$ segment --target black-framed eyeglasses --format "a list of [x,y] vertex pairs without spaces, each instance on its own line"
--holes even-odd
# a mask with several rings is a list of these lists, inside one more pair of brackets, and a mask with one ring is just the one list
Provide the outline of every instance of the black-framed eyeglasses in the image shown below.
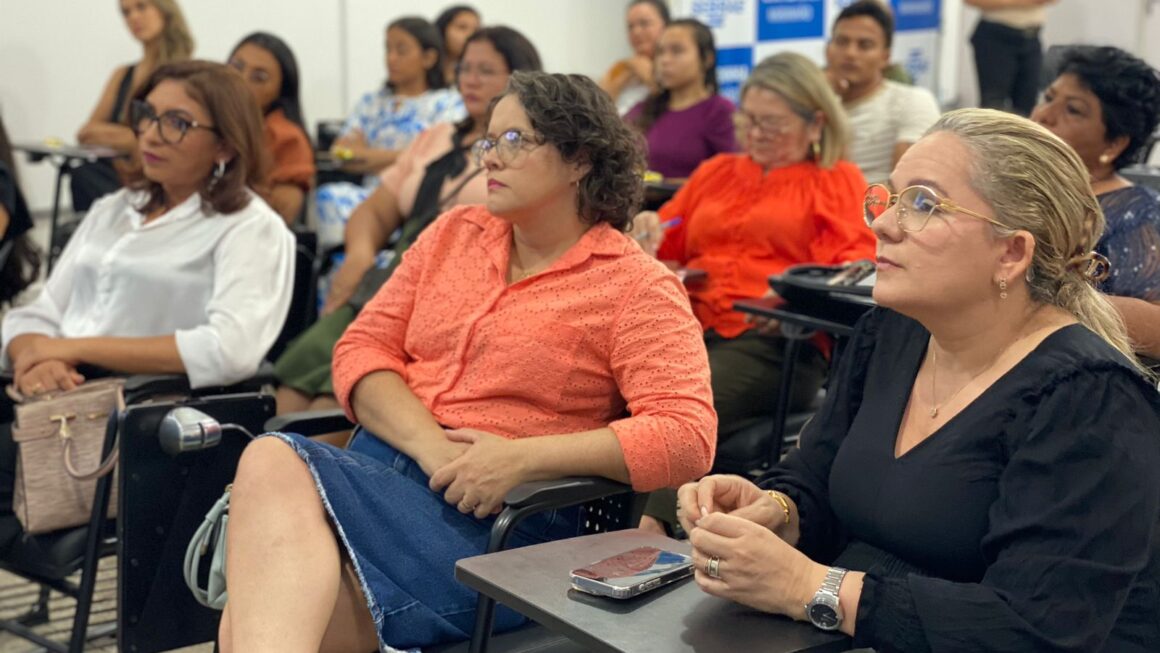
[[131,105],[131,124],[135,133],[139,136],[146,132],[155,122],[158,126],[159,136],[163,142],[173,145],[181,143],[190,129],[205,129],[217,133],[215,126],[201,124],[174,111],[168,111],[159,115],[149,103],[141,100],[134,100]]
[[472,154],[475,164],[482,167],[484,155],[494,150],[501,163],[509,164],[522,151],[529,151],[545,143],[543,136],[525,134],[518,130],[513,129],[503,132],[496,138],[485,137],[476,142],[472,148]]
[[895,214],[898,226],[903,232],[914,233],[923,230],[935,212],[957,212],[981,219],[999,227],[1007,228],[1004,224],[995,219],[967,209],[944,198],[931,188],[921,185],[910,186],[894,194],[885,184],[872,184],[867,189],[864,199],[864,218],[867,225],[872,226],[874,221],[892,207],[897,207]]

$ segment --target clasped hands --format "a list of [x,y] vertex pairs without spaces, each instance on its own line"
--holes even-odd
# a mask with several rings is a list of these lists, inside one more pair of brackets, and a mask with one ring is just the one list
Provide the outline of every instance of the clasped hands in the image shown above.
[[[678,490],[678,519],[689,535],[697,585],[707,593],[767,612],[785,615],[798,620],[804,619],[804,609],[824,580],[827,568],[814,562],[783,539],[786,527],[783,506],[747,479],[731,475],[713,475],[683,486]],[[717,559],[715,577],[708,574],[708,562]]]
[[447,445],[437,454],[419,463],[430,476],[429,487],[434,492],[443,492],[445,501],[465,514],[471,514],[480,519],[499,513],[503,507],[505,498],[509,491],[526,480],[526,457],[518,455],[519,441],[472,429],[446,430]]
[[69,339],[52,337],[37,334],[21,336],[16,339],[21,341],[15,353],[9,352],[13,359],[14,385],[21,394],[27,397],[62,390],[73,390],[86,380],[76,369],[76,365],[80,362],[73,351]]

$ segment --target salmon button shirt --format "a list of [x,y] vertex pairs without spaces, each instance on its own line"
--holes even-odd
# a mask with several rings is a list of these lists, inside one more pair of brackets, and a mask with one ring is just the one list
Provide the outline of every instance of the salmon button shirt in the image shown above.
[[721,154],[703,163],[675,196],[658,211],[662,221],[682,217],[682,223],[667,231],[658,253],[659,259],[676,261],[689,268],[704,270],[708,274],[704,283],[689,287],[694,311],[705,330],[713,329],[726,338],[736,337],[753,326],[731,307],[736,300],[761,297],[769,291],[768,277],[796,264],[833,264],[875,256],[875,238],[864,222],[862,203],[867,185],[857,166],[842,160],[829,170],[808,161],[766,171],[746,154]]
[[510,438],[575,433],[609,426],[619,441],[634,489],[643,492],[700,478],[711,466],[716,444],[716,416],[712,404],[707,356],[701,333],[684,290],[676,276],[643,252],[631,239],[605,223],[597,224],[544,272],[510,285],[506,283],[513,227],[478,206],[460,206],[439,217],[404,255],[401,265],[359,315],[335,347],[333,373],[338,398],[352,420],[351,391],[360,379],[376,371],[396,371],[441,424],[450,428],[473,428]]

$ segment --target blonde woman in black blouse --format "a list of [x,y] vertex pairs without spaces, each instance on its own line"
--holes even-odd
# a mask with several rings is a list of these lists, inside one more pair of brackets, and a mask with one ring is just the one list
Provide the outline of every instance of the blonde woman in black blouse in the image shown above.
[[870,187],[865,210],[878,239],[877,308],[864,317],[845,353],[824,405],[794,452],[757,484],[732,476],[712,476],[681,488],[679,517],[692,536],[697,581],[706,592],[854,636],[854,645],[885,651],[1160,651],[1160,396],[1141,372],[1116,311],[1092,286],[1106,274],[1106,260],[1091,252],[1105,225],[1085,168],[1071,147],[1031,121],[990,110],[971,109],[948,113],[902,158],[891,177],[892,188]]

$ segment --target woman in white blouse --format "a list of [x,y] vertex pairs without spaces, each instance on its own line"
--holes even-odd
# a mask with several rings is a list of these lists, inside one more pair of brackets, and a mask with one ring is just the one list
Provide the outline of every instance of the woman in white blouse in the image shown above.
[[227,385],[252,376],[282,327],[291,299],[294,241],[281,219],[251,189],[265,178],[262,118],[241,77],[224,65],[195,61],[162,66],[154,73],[133,101],[131,123],[137,134],[142,169],[127,187],[95,203],[62,255],[39,297],[32,304],[9,311],[2,324],[3,352],[19,391],[28,396],[73,387],[85,381],[76,368],[85,364],[121,373],[172,373],[188,375],[192,387]]

